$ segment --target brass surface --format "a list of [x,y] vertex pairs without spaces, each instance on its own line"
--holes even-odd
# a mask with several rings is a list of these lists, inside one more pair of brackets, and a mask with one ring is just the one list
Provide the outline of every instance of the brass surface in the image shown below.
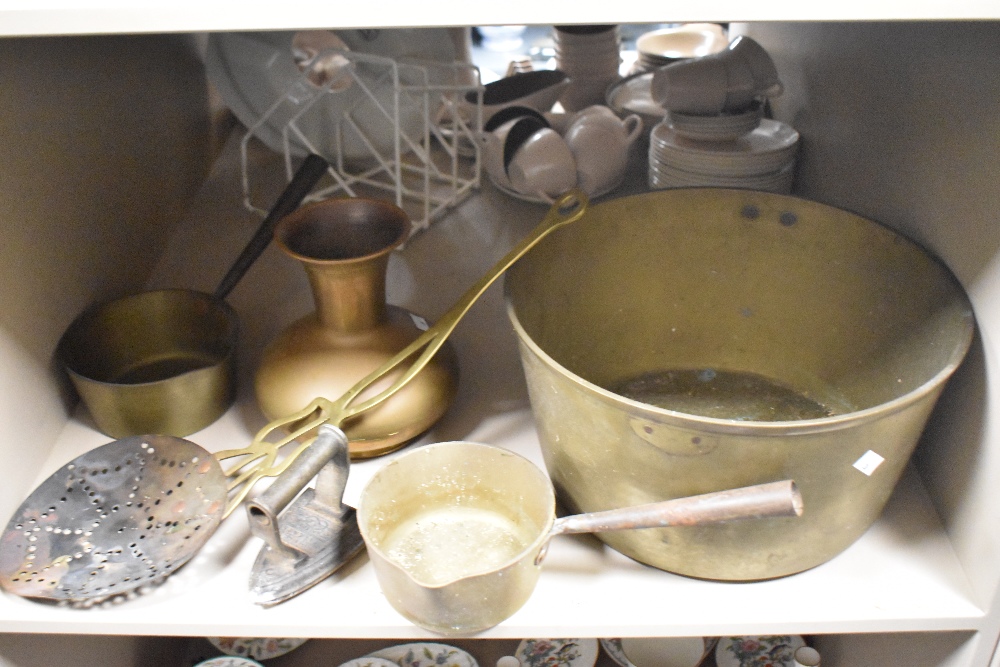
[[224,299],[270,243],[276,223],[298,206],[328,168],[326,160],[317,155],[307,156],[225,275],[212,295],[190,290],[163,290],[138,294],[88,308],[70,325],[57,346],[57,356],[66,369],[100,432],[118,438],[148,433],[183,436],[199,431],[219,418],[235,400],[235,354],[239,319]]
[[[724,189],[674,189],[594,204],[578,224],[546,240],[509,272],[506,282],[508,312],[515,328],[545,461],[561,502],[574,512],[591,512],[785,479],[797,482],[806,508],[802,519],[774,518],[751,523],[607,533],[600,536],[610,546],[644,563],[689,576],[727,580],[754,580],[788,575],[824,563],[854,542],[879,516],[911,454],[940,392],[969,347],[975,324],[968,298],[946,267],[915,244],[880,224],[824,205],[781,195]],[[832,408],[829,416],[798,420],[758,421],[690,414],[628,399],[607,389],[646,374],[679,370],[754,374]],[[853,465],[870,450],[885,459],[867,475]]]
[[211,295],[189,290],[172,289],[137,294],[89,309],[74,321],[60,340],[57,353],[101,432],[116,438],[143,433],[154,433],[183,436],[196,432],[215,421],[232,403],[235,397],[235,352],[238,330],[236,315],[229,306]]
[[[357,382],[415,340],[422,332],[412,315],[402,308],[386,304],[385,279],[390,253],[408,238],[411,222],[404,211],[387,202],[354,198],[326,200],[302,207],[279,224],[275,232],[275,243],[287,254],[301,263],[308,275],[316,310],[294,322],[266,347],[253,384],[258,404],[269,421],[300,411],[318,397],[335,398],[345,393]],[[351,455],[358,459],[394,451],[428,429],[443,415],[457,392],[458,370],[454,351],[447,346],[391,398],[342,426],[350,441]]]
[[[469,634],[492,627],[517,611],[531,597],[542,567],[535,560],[547,543],[555,515],[555,498],[549,480],[536,465],[516,454],[494,446],[468,442],[435,443],[408,452],[383,466],[364,488],[358,509],[358,524],[380,586],[388,602],[412,623],[442,634]],[[386,549],[397,528],[411,523],[416,516],[455,506],[493,513],[517,529],[519,554],[501,567],[443,583],[425,583],[400,566]],[[454,544],[453,549],[474,549],[483,559],[494,556],[490,551],[500,546],[476,541],[484,536],[472,535],[461,544]]]
[[[444,346],[448,337],[471,307],[493,282],[550,233],[581,218],[587,209],[588,199],[581,191],[573,190],[558,198],[538,225],[473,285],[463,295],[440,319],[409,345],[359,381],[335,400],[318,397],[300,411],[275,419],[258,431],[250,445],[245,448],[216,454],[221,459],[231,456],[243,456],[250,452],[261,460],[260,464],[246,469],[234,481],[234,485],[241,485],[242,491],[231,498],[231,504],[241,502],[252,484],[264,474],[278,475],[286,468],[286,461],[293,460],[312,440],[298,444],[282,462],[277,462],[278,452],[300,438],[305,438],[325,423],[339,427],[349,420],[368,411],[394,395],[410,382]],[[287,434],[272,441],[273,434],[290,428]],[[387,378],[388,386],[381,384]]]
[[656,526],[691,526],[775,516],[798,517],[802,512],[801,498],[793,482],[784,481],[597,513],[556,518],[555,496],[547,476],[530,461],[501,447],[469,442],[447,442],[428,445],[407,452],[380,469],[363,489],[357,513],[358,525],[383,592],[392,606],[411,622],[432,631],[448,634],[479,632],[500,623],[522,607],[532,593],[550,540],[557,535]]

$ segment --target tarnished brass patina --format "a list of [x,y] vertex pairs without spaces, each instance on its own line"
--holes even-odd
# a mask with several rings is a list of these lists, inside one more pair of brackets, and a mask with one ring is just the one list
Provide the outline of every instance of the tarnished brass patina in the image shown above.
[[[325,424],[343,428],[359,417],[363,417],[396,396],[423,371],[440,351],[455,328],[471,307],[495,280],[551,232],[580,219],[588,206],[588,198],[581,191],[571,190],[557,199],[539,224],[463,294],[449,310],[411,342],[340,394],[339,398],[331,399],[320,393],[304,408],[273,420],[257,432],[252,446],[269,446],[279,449]],[[370,445],[373,440],[363,440],[358,443],[352,440],[350,444],[351,458],[366,458],[386,453],[402,444],[394,444],[374,450]],[[274,434],[287,430],[286,435],[273,442],[269,440]],[[396,418],[401,427],[409,427],[406,423]],[[416,415],[424,420],[427,415]],[[385,440],[375,439],[378,444]]]
[[[828,206],[791,197],[759,192],[704,188],[661,191],[594,204],[579,223],[547,239],[510,271],[506,283],[509,313],[520,342],[523,363],[546,464],[561,501],[573,512],[590,512],[792,478],[802,491],[805,512],[801,520],[774,518],[753,523],[606,533],[599,536],[610,546],[642,562],[685,575],[724,580],[754,580],[793,574],[827,561],[854,542],[877,519],[902,472],[941,390],[968,350],[975,325],[970,303],[953,274],[922,248],[884,226]],[[616,388],[630,386],[642,400],[627,399]]]
[[[270,421],[303,409],[316,397],[335,398],[347,392],[355,383],[406,347],[424,333],[413,314],[401,307],[386,303],[386,272],[391,254],[409,237],[411,224],[406,212],[389,202],[377,199],[327,199],[307,205],[283,219],[274,232],[276,245],[306,270],[316,309],[291,323],[266,347],[254,376],[254,391],[260,409]],[[369,458],[396,450],[428,429],[444,414],[457,392],[458,366],[452,346],[446,345],[409,382],[385,402],[344,425],[354,458]]]
[[143,434],[188,435],[203,429],[222,416],[235,399],[235,358],[239,318],[224,300],[271,241],[276,223],[296,208],[328,169],[326,160],[315,154],[306,158],[212,294],[183,289],[159,290],[125,297],[88,308],[70,325],[58,344],[57,355],[101,432],[116,438]]
[[695,526],[740,521],[756,522],[765,517],[800,517],[802,510],[801,495],[790,480],[590,514],[556,518],[555,496],[547,476],[530,461],[508,450],[490,445],[468,442],[445,442],[412,449],[377,471],[362,491],[357,514],[358,525],[384,596],[399,613],[420,627],[442,634],[471,634],[493,627],[515,613],[532,595],[551,539],[560,535],[666,526],[688,530]]
[[190,290],[171,289],[140,293],[91,308],[76,319],[61,339],[59,356],[100,431],[115,438],[149,432],[183,436],[196,432],[215,421],[232,403],[235,397],[235,356],[238,334],[238,319],[231,307],[213,295]]

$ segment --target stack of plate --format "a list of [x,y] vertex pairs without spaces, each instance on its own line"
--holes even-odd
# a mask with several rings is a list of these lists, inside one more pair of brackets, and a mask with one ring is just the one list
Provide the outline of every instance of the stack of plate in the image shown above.
[[786,124],[770,119],[761,119],[753,130],[730,140],[698,140],[681,134],[665,119],[651,130],[649,152],[649,186],[653,189],[698,186],[744,188],[789,194],[791,190],[794,166],[799,144],[799,133]]
[[669,110],[665,112],[666,121],[678,136],[699,141],[732,141],[748,134],[758,127],[763,117],[762,104],[758,101],[746,110],[710,115],[688,114]]

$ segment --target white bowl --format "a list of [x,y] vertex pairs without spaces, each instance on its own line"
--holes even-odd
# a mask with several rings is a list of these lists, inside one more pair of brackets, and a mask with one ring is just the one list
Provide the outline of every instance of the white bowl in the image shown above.
[[728,46],[728,42],[720,26],[713,24],[690,24],[686,26],[658,30],[646,33],[637,38],[636,49],[640,57],[648,56],[653,60],[663,60],[668,62],[675,59],[701,57],[722,51]]
[[646,128],[651,128],[664,119],[667,111],[652,98],[650,85],[652,77],[652,72],[640,72],[616,82],[607,89],[604,102],[621,117],[634,113],[640,115]]
[[264,667],[261,663],[251,659],[241,657],[225,655],[211,658],[197,664],[195,667]]
[[555,26],[552,33],[554,44],[559,45],[568,45],[579,46],[620,41],[620,31],[617,25],[589,25],[585,26]]

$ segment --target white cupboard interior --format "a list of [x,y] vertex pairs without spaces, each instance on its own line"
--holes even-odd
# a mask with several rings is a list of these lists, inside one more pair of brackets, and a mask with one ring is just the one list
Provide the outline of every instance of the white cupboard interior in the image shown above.
[[[758,40],[773,55],[785,88],[773,111],[803,135],[794,194],[847,209],[889,225],[931,249],[955,272],[974,304],[979,329],[972,350],[945,392],[908,470],[880,521],[846,552],[810,571],[774,581],[736,584],[697,581],[646,568],[586,538],[557,541],[530,603],[505,623],[465,643],[486,663],[518,638],[796,633],[813,636],[827,667],[874,665],[961,667],[1000,665],[994,654],[1000,631],[1000,458],[997,352],[1000,348],[1000,67],[1000,20],[966,20],[990,9],[968,4],[858,7],[848,4],[813,17],[801,9],[710,6],[705,16],[663,7],[631,10],[628,22],[754,19],[731,27]],[[311,14],[293,3],[289,18],[270,8],[184,14],[175,8],[143,14],[125,9],[63,12],[45,6],[0,12],[0,155],[0,416],[5,424],[0,513],[5,521],[35,484],[68,459],[106,441],[78,408],[52,356],[57,340],[74,316],[89,303],[151,287],[178,286],[211,291],[258,219],[242,206],[237,147],[244,129],[230,122],[206,79],[200,55],[205,30],[428,24],[427,16],[450,16],[448,24],[518,23],[514,17],[451,7],[392,16]],[[258,609],[244,597],[249,569],[259,548],[239,512],[228,520],[204,552],[155,591],[122,604],[79,611],[0,596],[0,667],[188,664],[192,643],[205,636],[313,637],[317,639],[271,665],[337,665],[379,642],[435,637],[409,624],[388,607],[364,558],[301,597],[271,609]],[[432,318],[442,313],[497,257],[540,219],[544,208],[507,198],[484,182],[481,190],[408,244],[390,266],[389,300]],[[506,445],[540,461],[514,341],[495,285],[454,334],[463,374],[461,396],[428,440],[472,440]],[[304,275],[271,247],[229,298],[244,323],[240,399],[222,420],[190,438],[211,449],[240,446],[263,424],[246,387],[255,357],[271,335],[311,306]],[[617,23],[611,8],[583,3],[571,22]],[[380,462],[356,465],[347,492],[349,503]],[[263,148],[252,156],[280,184],[281,158]],[[531,24],[569,22],[543,6]]]

